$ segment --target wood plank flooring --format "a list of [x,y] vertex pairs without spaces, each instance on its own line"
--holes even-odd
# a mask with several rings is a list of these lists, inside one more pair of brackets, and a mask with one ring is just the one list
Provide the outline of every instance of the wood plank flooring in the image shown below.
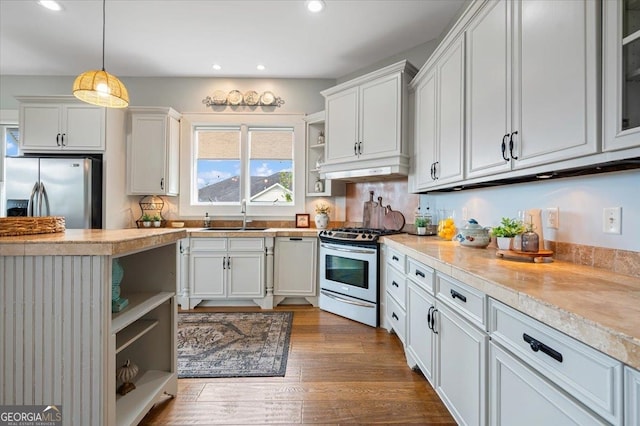
[[[290,349],[285,377],[256,378],[180,379],[178,396],[154,407],[142,421],[142,425],[191,425],[348,424],[392,424],[452,425],[456,424],[426,379],[418,372],[412,371],[407,365],[402,346],[397,337],[381,328],[376,329],[308,306],[283,306],[275,309],[294,312]],[[248,311],[254,308],[196,308],[193,312],[216,311]]]

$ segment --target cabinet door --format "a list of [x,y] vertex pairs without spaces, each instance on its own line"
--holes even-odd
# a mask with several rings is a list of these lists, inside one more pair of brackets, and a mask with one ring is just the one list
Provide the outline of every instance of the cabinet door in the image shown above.
[[223,298],[226,296],[225,282],[227,257],[225,252],[219,253],[191,252],[190,257],[190,271],[189,275],[190,287],[190,296],[212,299]]
[[437,160],[435,172],[437,185],[461,180],[463,176],[464,118],[464,37],[459,37],[449,48],[438,62],[438,103],[439,109],[438,113]]
[[20,109],[20,146],[22,150],[30,151],[37,150],[58,150],[62,148],[61,141],[60,121],[61,109],[59,105],[51,104],[21,104]]
[[356,158],[358,138],[358,86],[327,97],[326,102],[326,163],[338,163],[346,161],[352,161]]
[[167,133],[167,117],[159,114],[135,115],[132,118],[128,157],[129,163],[129,194],[138,195],[153,195],[164,194],[166,171],[165,164]]
[[388,155],[399,154],[401,150],[401,120],[402,114],[401,77],[399,73],[391,76],[384,77],[361,86],[359,103],[360,109],[360,124],[358,153],[361,159],[382,157]]
[[459,424],[466,425],[486,425],[486,348],[488,338],[487,334],[476,328],[442,303],[437,302],[436,330],[438,331],[438,368],[436,376],[436,391]]
[[597,1],[579,1],[569,0],[555,1],[523,0],[519,2],[513,2],[515,19],[513,29],[514,51],[520,53],[513,56],[514,71],[513,110],[512,130],[520,132],[515,136],[513,169],[522,168],[591,154],[597,151],[598,107],[598,86],[597,31],[596,14],[600,6]]
[[96,107],[80,105],[64,105],[62,113],[62,124],[61,129],[64,135],[62,139],[63,148],[67,150],[86,151],[102,151],[105,147],[104,141],[105,131],[105,109],[101,107]]
[[520,360],[492,342],[489,345],[489,370],[490,408],[489,413],[491,425],[517,425],[521,426],[556,425],[603,425],[608,423],[593,414],[580,404],[545,380],[530,369]]
[[632,367],[625,366],[624,375],[624,393],[625,399],[624,403],[625,411],[624,415],[625,421],[625,426],[635,426],[640,424],[640,371],[630,368]]
[[265,257],[264,252],[250,253],[234,253],[230,252],[227,272],[229,281],[229,298],[241,298],[264,297],[264,293],[265,271],[264,273]]
[[415,138],[414,145],[415,159],[414,157],[413,180],[416,192],[432,185],[434,181],[432,173],[434,164],[436,161],[436,124],[437,120],[436,85],[436,71],[435,68],[426,75],[420,85],[416,88],[415,97]]
[[167,157],[167,175],[164,184],[165,195],[177,195],[179,192],[179,158],[180,122],[173,117],[168,117],[168,126]]
[[434,337],[435,335],[431,330],[429,326],[428,316],[430,308],[434,306],[435,299],[410,281],[408,287],[407,316],[407,351],[409,354],[408,361],[411,357],[427,379],[433,384]]
[[466,32],[467,42],[467,61],[468,65],[467,80],[467,111],[466,170],[468,179],[510,170],[510,163],[502,157],[501,146],[504,135],[509,133],[511,125],[510,109],[511,89],[510,65],[511,61],[511,44],[509,34],[511,1],[502,0],[497,2],[489,3],[479,13]]
[[275,244],[275,262],[274,285],[274,295],[316,296],[316,292],[317,238],[301,238],[277,237]]

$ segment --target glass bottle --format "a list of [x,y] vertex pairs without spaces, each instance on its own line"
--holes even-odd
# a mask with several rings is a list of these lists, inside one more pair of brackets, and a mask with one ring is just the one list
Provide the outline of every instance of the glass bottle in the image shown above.
[[528,224],[527,231],[522,234],[521,240],[522,252],[528,252],[537,253],[539,250],[539,238],[538,234],[533,231],[533,224]]

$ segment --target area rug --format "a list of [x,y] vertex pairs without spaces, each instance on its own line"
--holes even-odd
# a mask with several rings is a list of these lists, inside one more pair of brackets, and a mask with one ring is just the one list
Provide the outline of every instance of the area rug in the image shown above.
[[285,375],[290,341],[293,312],[232,312],[208,313],[179,313],[177,338],[178,354],[177,366],[179,378],[257,377],[276,377]]

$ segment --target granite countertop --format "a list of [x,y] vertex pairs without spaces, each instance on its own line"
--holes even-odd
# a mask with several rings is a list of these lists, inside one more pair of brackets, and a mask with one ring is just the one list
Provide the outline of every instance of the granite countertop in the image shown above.
[[435,269],[453,277],[520,311],[635,368],[640,370],[640,278],[615,273],[602,269],[560,261],[537,263],[514,260],[497,257],[494,248],[483,249],[463,247],[456,243],[433,238],[401,234],[383,237],[383,243]]
[[64,232],[5,237],[0,237],[0,256],[73,255],[119,255],[149,248],[173,243],[187,236],[186,230],[182,229],[159,228],[149,229],[137,229],[102,230],[94,229],[68,229]]

